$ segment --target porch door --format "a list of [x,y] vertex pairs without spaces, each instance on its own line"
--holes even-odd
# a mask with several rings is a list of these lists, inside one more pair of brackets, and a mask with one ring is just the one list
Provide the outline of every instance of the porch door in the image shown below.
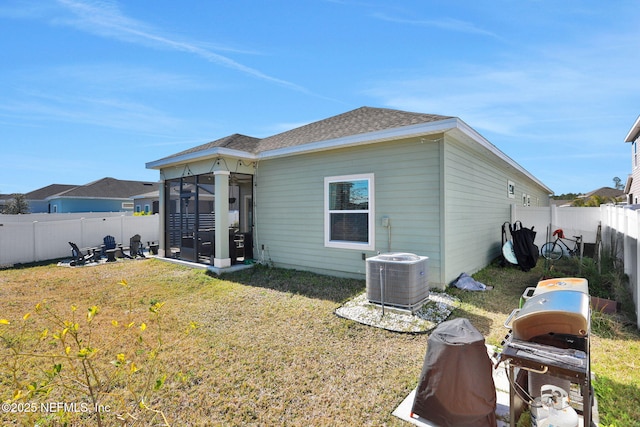
[[196,177],[188,177],[183,179],[180,191],[180,212],[179,217],[180,221],[179,226],[181,239],[180,242],[180,258],[185,260],[196,261],[197,220],[198,208],[196,187],[195,183]]

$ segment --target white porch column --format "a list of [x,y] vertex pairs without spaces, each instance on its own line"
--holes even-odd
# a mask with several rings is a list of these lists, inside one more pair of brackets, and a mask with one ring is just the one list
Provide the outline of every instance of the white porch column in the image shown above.
[[214,266],[222,268],[231,266],[231,261],[229,253],[229,180],[230,172],[222,170],[220,171],[214,171],[215,197],[214,207],[215,213],[215,243]]
[[165,197],[169,195],[165,193],[165,188],[166,182],[163,180],[159,186],[159,229],[159,236],[158,245],[159,243],[158,255],[161,257],[165,257],[166,231],[166,217],[165,208],[166,204]]

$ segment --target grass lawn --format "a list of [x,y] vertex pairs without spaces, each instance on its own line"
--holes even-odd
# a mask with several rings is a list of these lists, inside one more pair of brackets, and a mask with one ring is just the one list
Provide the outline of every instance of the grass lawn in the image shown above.
[[[216,278],[203,272],[155,260],[138,260],[80,268],[65,268],[49,265],[0,270],[0,320],[0,374],[0,400],[13,403],[14,412],[0,412],[1,425],[61,425],[67,420],[71,426],[98,425],[93,403],[98,402],[102,425],[170,425],[174,426],[233,425],[408,425],[390,414],[417,384],[426,350],[427,335],[400,334],[366,326],[338,317],[332,312],[346,300],[365,290],[364,281],[333,278],[301,272],[260,267]],[[640,375],[637,368],[640,352],[640,334],[617,319],[599,315],[598,328],[592,339],[592,364],[598,376],[596,387],[600,401],[600,418],[606,426],[630,426],[640,418]],[[534,286],[542,274],[541,266],[527,273],[511,268],[490,267],[474,276],[495,290],[477,293],[452,290],[463,302],[453,316],[469,318],[491,344],[499,344],[507,331],[502,325],[526,286]],[[77,404],[63,409],[51,404],[60,402]],[[135,401],[144,400],[144,409]]]

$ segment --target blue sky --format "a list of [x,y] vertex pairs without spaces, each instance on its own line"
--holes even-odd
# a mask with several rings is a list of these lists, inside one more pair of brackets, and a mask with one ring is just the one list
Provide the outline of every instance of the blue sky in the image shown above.
[[82,185],[107,176],[136,180],[158,180],[158,171],[145,169],[145,163],[234,133],[264,137],[365,105],[459,117],[557,193],[586,192],[613,184],[614,176],[625,180],[631,170],[630,147],[623,139],[640,113],[640,4],[636,1],[483,1],[272,0],[194,1],[4,0],[0,6],[2,65],[0,69],[0,193],[28,192],[53,183]]

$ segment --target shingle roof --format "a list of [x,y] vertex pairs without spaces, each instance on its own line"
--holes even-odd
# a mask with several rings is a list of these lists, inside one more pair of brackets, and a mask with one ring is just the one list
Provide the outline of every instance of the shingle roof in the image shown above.
[[443,120],[451,117],[438,115],[409,112],[391,109],[375,108],[365,106],[354,110],[296,128],[261,140],[258,147],[258,152],[280,148],[296,146],[308,143],[333,139],[406,126]]
[[310,143],[406,126],[443,120],[452,117],[438,115],[409,112],[382,108],[363,107],[315,122],[281,133],[262,139],[239,134],[234,134],[157,160],[162,161],[219,147],[229,148],[256,154],[264,151],[301,145]]
[[606,198],[614,198],[622,196],[625,192],[622,190],[618,190],[614,188],[610,187],[602,187],[585,194],[583,197],[587,198],[595,195]]
[[236,133],[232,135],[210,142],[180,152],[167,157],[168,158],[194,153],[218,147],[222,147],[249,152],[254,152],[260,140],[260,139]]
[[82,186],[78,186],[56,195],[58,197],[82,197],[105,198],[129,198],[132,196],[150,192],[158,189],[160,183],[154,182],[131,181],[125,180],[120,180],[113,178],[107,177]]
[[70,190],[77,187],[77,185],[56,184],[52,184],[32,191],[25,194],[25,198],[28,200],[43,200],[48,197]]

